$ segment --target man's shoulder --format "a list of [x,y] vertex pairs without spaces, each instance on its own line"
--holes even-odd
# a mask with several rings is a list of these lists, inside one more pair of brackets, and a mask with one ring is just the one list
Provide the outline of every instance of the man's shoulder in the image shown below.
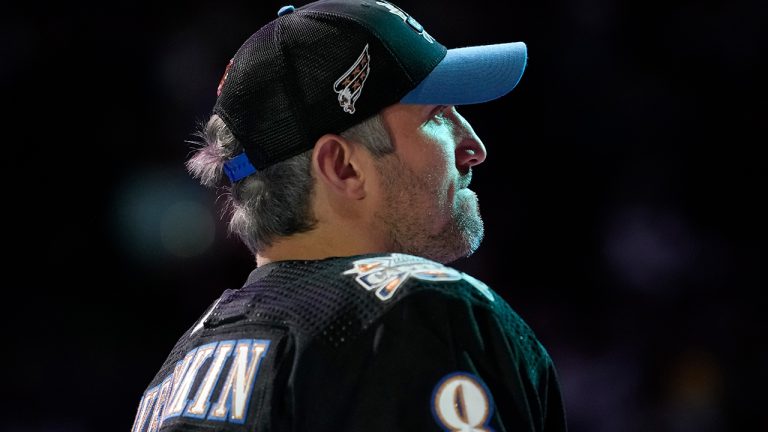
[[465,297],[482,302],[494,302],[500,299],[485,283],[452,267],[418,256],[400,253],[376,253],[305,261],[295,260],[275,262],[265,269],[257,269],[243,288],[229,295],[238,298],[240,302],[258,300],[262,303],[280,303],[294,309],[308,306],[317,312],[324,311],[330,313],[349,307],[352,303],[364,303],[369,308],[386,310],[389,306],[417,293],[428,292],[437,297]]
[[493,314],[508,315],[509,306],[483,282],[452,267],[417,256],[398,253],[385,253],[338,257],[313,261],[291,261],[277,262],[260,270],[242,288],[226,290],[202,315],[180,339],[171,356],[168,367],[180,359],[189,349],[214,340],[233,339],[269,339],[290,337],[298,347],[317,342],[333,347],[339,347],[356,338],[371,326],[386,318],[390,311],[400,305],[428,302],[433,308],[458,302],[491,310]]
[[495,309],[503,300],[481,281],[449,266],[417,256],[399,253],[380,253],[331,258],[312,261],[289,261],[277,262],[262,270],[260,276],[249,278],[249,284],[224,296],[207,322],[208,326],[213,327],[219,322],[241,321],[251,323],[268,322],[285,324],[293,334],[306,339],[320,338],[335,346],[342,344],[384,317],[397,305],[418,298],[427,298],[431,302],[446,302],[457,300],[475,305],[485,305]]
[[[197,424],[208,409],[208,419],[234,423],[244,423],[256,428],[274,423],[270,410],[260,410],[257,404],[240,403],[235,407],[230,400],[259,401],[268,395],[282,401],[286,378],[301,370],[305,378],[317,370],[337,372],[349,378],[362,369],[349,368],[350,359],[365,360],[370,346],[388,346],[380,337],[394,338],[394,354],[404,349],[406,339],[414,348],[428,342],[429,346],[475,348],[479,359],[489,338],[500,338],[529,364],[536,365],[544,354],[529,329],[504,301],[479,280],[446,265],[411,255],[389,253],[306,261],[283,262],[264,268],[242,288],[225,291],[179,341],[141,399],[136,421],[139,426],[156,421],[181,429]],[[538,367],[531,370],[537,383]]]

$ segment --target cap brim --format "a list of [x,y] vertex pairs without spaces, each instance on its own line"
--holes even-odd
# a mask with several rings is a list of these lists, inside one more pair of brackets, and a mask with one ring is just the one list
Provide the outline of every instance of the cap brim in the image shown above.
[[509,43],[461,48],[447,50],[446,56],[418,86],[401,99],[402,104],[433,104],[458,105],[480,103],[496,99],[510,92],[520,80],[527,62],[527,48],[524,42]]

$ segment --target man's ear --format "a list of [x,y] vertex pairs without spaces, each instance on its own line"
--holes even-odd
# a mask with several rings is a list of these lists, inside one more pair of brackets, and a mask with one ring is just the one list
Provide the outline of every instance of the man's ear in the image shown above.
[[326,134],[319,138],[315,144],[312,157],[312,164],[319,181],[323,183],[329,190],[352,199],[361,199],[365,197],[364,183],[365,179],[360,158],[364,152],[360,146],[336,134]]

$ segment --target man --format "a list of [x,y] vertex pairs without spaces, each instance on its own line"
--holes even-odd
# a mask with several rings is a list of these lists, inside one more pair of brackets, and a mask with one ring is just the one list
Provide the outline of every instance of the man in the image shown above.
[[485,284],[444,264],[474,252],[484,233],[475,194],[468,188],[473,167],[486,159],[486,148],[454,105],[487,101],[508,93],[520,80],[526,61],[525,44],[515,43],[447,50],[433,39],[416,20],[393,4],[372,0],[322,0],[298,9],[288,6],[244,43],[230,62],[219,85],[215,112],[201,134],[204,142],[187,166],[205,185],[214,186],[226,175],[229,186],[230,227],[252,251],[258,265],[241,289],[226,291],[181,339],[141,399],[132,431],[181,430],[333,431],[564,431],[565,423],[558,383],[551,359],[522,320]]

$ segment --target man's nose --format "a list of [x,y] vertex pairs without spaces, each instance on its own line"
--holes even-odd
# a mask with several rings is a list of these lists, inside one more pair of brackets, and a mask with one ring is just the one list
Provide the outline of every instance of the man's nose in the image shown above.
[[469,122],[454,109],[451,110],[456,126],[455,132],[457,136],[456,138],[458,143],[456,147],[455,156],[457,166],[461,172],[466,172],[470,168],[483,162],[487,158],[486,148],[478,136],[477,136]]

